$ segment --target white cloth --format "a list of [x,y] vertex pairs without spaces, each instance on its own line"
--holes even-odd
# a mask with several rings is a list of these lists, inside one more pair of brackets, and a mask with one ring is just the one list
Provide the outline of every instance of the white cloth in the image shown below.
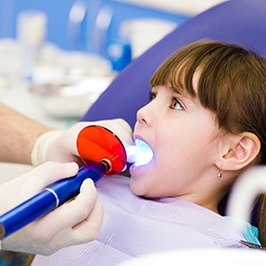
[[99,199],[104,208],[104,218],[98,239],[87,244],[66,248],[61,250],[49,257],[40,256],[36,256],[33,262],[32,266],[63,265],[87,265],[94,266],[109,265],[107,266],[115,265],[129,258],[149,253],[168,250],[190,248],[207,248],[227,247],[237,248],[242,247],[238,241],[244,237],[235,230],[231,222],[207,209],[190,202],[177,198],[168,198],[156,200],[148,200],[136,196],[130,191],[128,178],[119,176],[113,177],[105,177],[97,183],[97,187]]

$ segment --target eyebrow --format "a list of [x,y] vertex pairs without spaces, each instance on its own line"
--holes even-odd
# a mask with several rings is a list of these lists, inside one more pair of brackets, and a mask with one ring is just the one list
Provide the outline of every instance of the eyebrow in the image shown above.
[[193,97],[184,89],[182,91],[178,91],[178,90],[170,86],[166,85],[172,92],[173,93],[178,94],[182,96],[193,103],[197,105],[200,104],[199,98],[197,96]]

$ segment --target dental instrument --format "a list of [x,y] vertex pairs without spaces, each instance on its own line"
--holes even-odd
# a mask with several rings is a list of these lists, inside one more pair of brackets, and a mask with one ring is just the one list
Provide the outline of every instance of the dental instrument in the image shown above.
[[[87,178],[91,178],[95,183],[105,175],[115,175],[125,170],[127,161],[127,152],[129,155],[129,162],[139,165],[147,164],[152,158],[152,151],[146,143],[140,140],[135,140],[136,145],[125,148],[119,138],[109,130],[103,127],[92,125],[84,128],[79,134],[77,140],[77,147],[79,155],[85,165],[79,169],[78,174],[72,177],[59,180],[36,195],[0,216],[0,240],[17,231],[31,222],[43,216],[77,195],[83,182]],[[145,155],[147,151],[147,157]]]

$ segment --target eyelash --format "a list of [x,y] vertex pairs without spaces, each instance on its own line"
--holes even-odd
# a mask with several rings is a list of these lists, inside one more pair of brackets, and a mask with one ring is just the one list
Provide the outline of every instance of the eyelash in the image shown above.
[[[177,110],[181,110],[182,109],[183,111],[184,107],[183,106],[177,98],[173,97],[172,100],[172,102],[170,106],[171,109],[177,109],[172,105],[177,104],[178,104],[180,108]],[[149,101],[151,101],[155,99],[156,97],[156,93],[152,92],[150,92],[149,95]]]
[[155,100],[156,94],[151,91],[150,93],[149,91],[149,102],[153,100],[154,98]]
[[[172,103],[170,107],[171,109],[182,110],[185,108],[183,106],[178,99],[174,98],[173,99]],[[173,106],[173,104],[178,104],[179,106],[179,108],[178,109]]]

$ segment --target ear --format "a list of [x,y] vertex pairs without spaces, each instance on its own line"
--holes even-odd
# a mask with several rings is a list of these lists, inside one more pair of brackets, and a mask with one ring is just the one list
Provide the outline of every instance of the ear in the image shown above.
[[256,135],[249,132],[245,132],[238,135],[230,135],[226,142],[226,148],[220,158],[221,160],[219,165],[216,166],[224,171],[229,170],[241,170],[252,162],[258,155],[260,151],[261,145],[260,141]]

